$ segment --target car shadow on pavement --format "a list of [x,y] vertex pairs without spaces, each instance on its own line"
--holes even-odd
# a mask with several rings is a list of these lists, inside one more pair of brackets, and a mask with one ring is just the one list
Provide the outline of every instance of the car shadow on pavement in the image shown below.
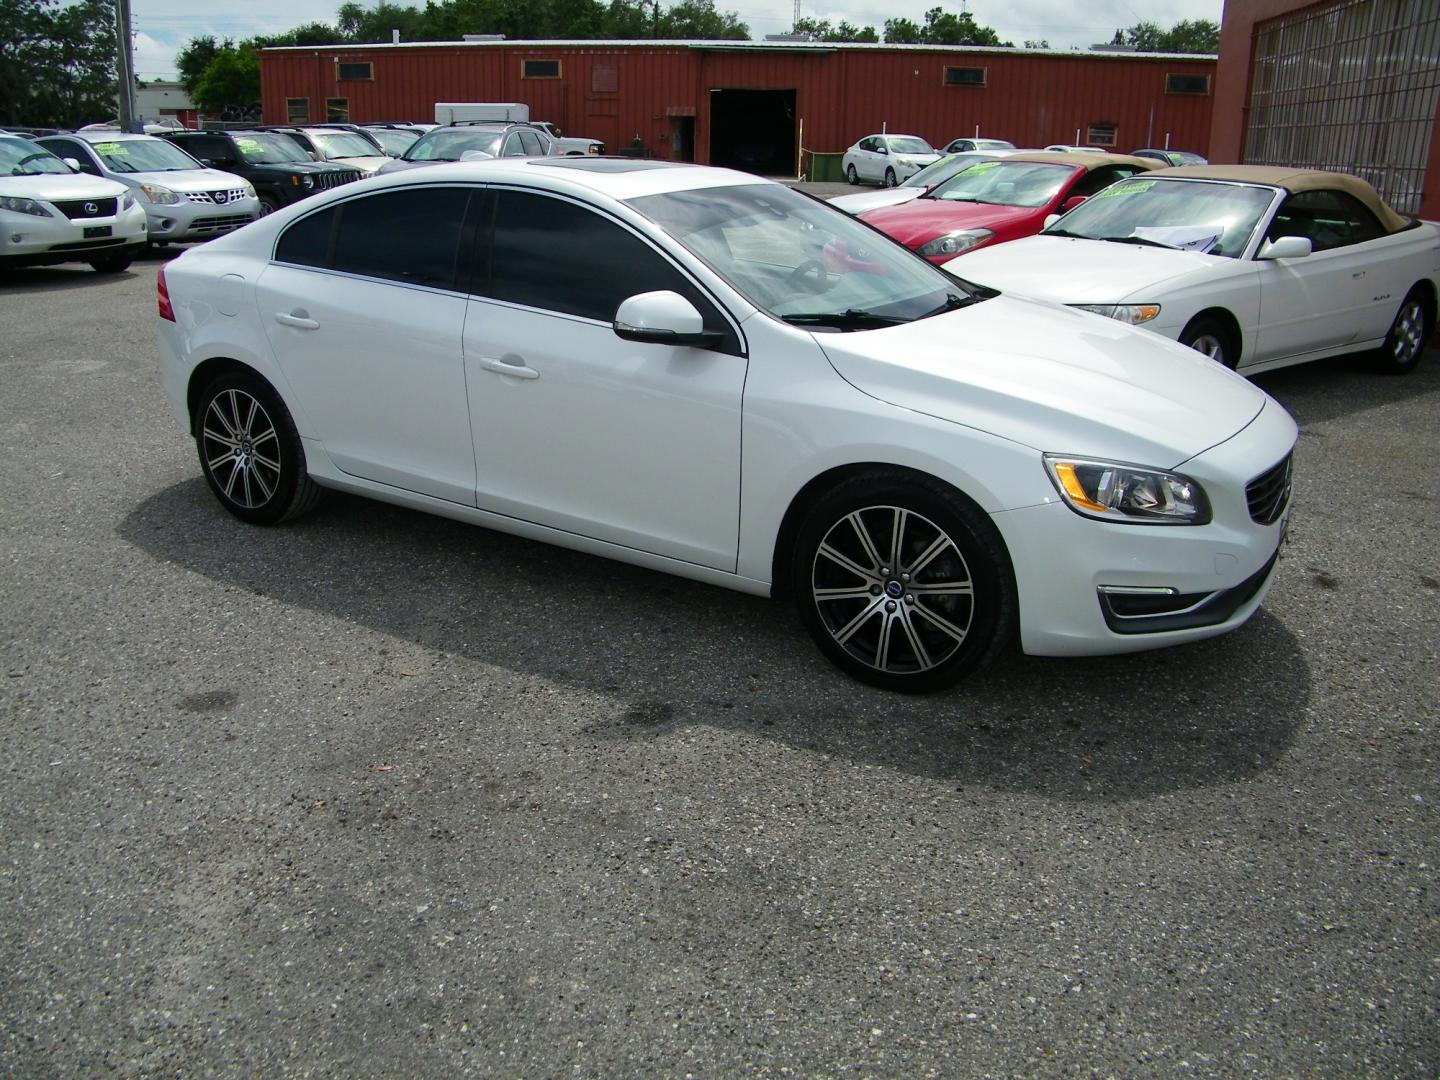
[[301,607],[450,656],[591,692],[616,703],[613,711],[585,709],[576,742],[652,741],[701,725],[783,742],[796,749],[933,778],[957,790],[980,785],[1075,800],[1125,800],[1240,780],[1265,768],[1285,753],[1303,719],[1311,690],[1308,665],[1293,633],[1263,610],[1239,632],[1181,648],[1119,657],[1047,661],[1012,653],[945,694],[918,698],[882,692],[851,681],[820,657],[789,606],[350,496],[331,494],[319,510],[293,526],[271,529],[246,527],[223,512],[199,478],[162,489],[134,509],[118,528],[121,537],[154,558],[273,602]]

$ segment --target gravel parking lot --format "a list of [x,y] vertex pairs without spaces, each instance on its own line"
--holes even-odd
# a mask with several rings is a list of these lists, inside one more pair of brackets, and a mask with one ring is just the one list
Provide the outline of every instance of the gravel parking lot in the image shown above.
[[902,699],[847,681],[818,654],[788,607],[346,496],[292,527],[243,527],[213,500],[156,380],[153,256],[108,279],[77,266],[0,273],[0,561],[4,565],[0,699],[8,741],[0,773],[0,1072],[5,1075],[522,1076],[1435,1076],[1440,1073],[1440,790],[1436,730],[1440,709],[1440,352],[1408,378],[1374,376],[1359,357],[1312,364],[1257,379],[1301,422],[1292,536],[1270,601],[1241,632],[1178,650],[1099,660],[1006,659],[946,696]]

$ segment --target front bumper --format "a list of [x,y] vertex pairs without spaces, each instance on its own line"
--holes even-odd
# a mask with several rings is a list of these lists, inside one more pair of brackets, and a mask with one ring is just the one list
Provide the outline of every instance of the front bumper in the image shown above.
[[1076,656],[1134,652],[1205,639],[1241,626],[1260,606],[1273,582],[1290,507],[1268,524],[1253,520],[1244,489],[1291,453],[1296,436],[1294,421],[1272,401],[1244,431],[1174,469],[1202,483],[1212,503],[1213,521],[1201,526],[1111,524],[1079,516],[1060,501],[992,515],[1010,551],[1019,596],[1021,645],[1027,654],[1050,656]]
[[[145,203],[148,234],[151,241],[176,242],[201,241],[236,230],[259,217],[260,205],[258,198],[245,194],[242,189],[236,188],[222,192],[178,192],[184,201],[173,204]],[[217,195],[226,198],[224,203],[216,202]]]
[[16,266],[52,264],[109,257],[122,250],[134,250],[142,247],[146,239],[146,212],[138,205],[119,210],[118,205],[115,214],[74,220],[60,215],[51,207],[51,216],[43,217],[0,210],[0,264]]

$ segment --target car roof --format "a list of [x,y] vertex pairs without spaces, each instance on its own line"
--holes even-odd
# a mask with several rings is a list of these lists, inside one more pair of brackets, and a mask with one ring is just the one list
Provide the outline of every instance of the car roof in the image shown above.
[[152,134],[144,134],[102,129],[83,129],[77,131],[62,133],[66,136],[73,137],[91,143],[107,143],[111,142],[145,140],[155,141],[158,137]]
[[1412,220],[1390,208],[1370,183],[1348,174],[1296,167],[1243,165],[1191,165],[1167,169],[1166,177],[1200,179],[1258,184],[1281,188],[1290,193],[1314,190],[1342,190],[1358,199],[1377,217],[1388,232],[1395,232],[1408,227]]
[[1033,151],[1005,155],[1002,160],[1007,163],[1030,162],[1063,165],[1082,168],[1088,171],[1107,166],[1118,165],[1131,165],[1147,171],[1165,167],[1155,159],[1140,158],[1127,155],[1102,152],[1075,153],[1058,151]]

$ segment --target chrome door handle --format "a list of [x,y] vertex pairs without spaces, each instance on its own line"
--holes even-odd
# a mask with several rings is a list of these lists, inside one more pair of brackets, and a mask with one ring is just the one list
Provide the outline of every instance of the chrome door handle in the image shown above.
[[501,360],[492,358],[480,358],[478,362],[480,367],[491,372],[511,377],[529,380],[539,379],[540,373],[536,370],[526,366],[507,363]]
[[293,313],[279,312],[275,314],[275,321],[279,324],[305,330],[317,330],[320,326],[319,322],[308,317],[308,313],[300,309]]

